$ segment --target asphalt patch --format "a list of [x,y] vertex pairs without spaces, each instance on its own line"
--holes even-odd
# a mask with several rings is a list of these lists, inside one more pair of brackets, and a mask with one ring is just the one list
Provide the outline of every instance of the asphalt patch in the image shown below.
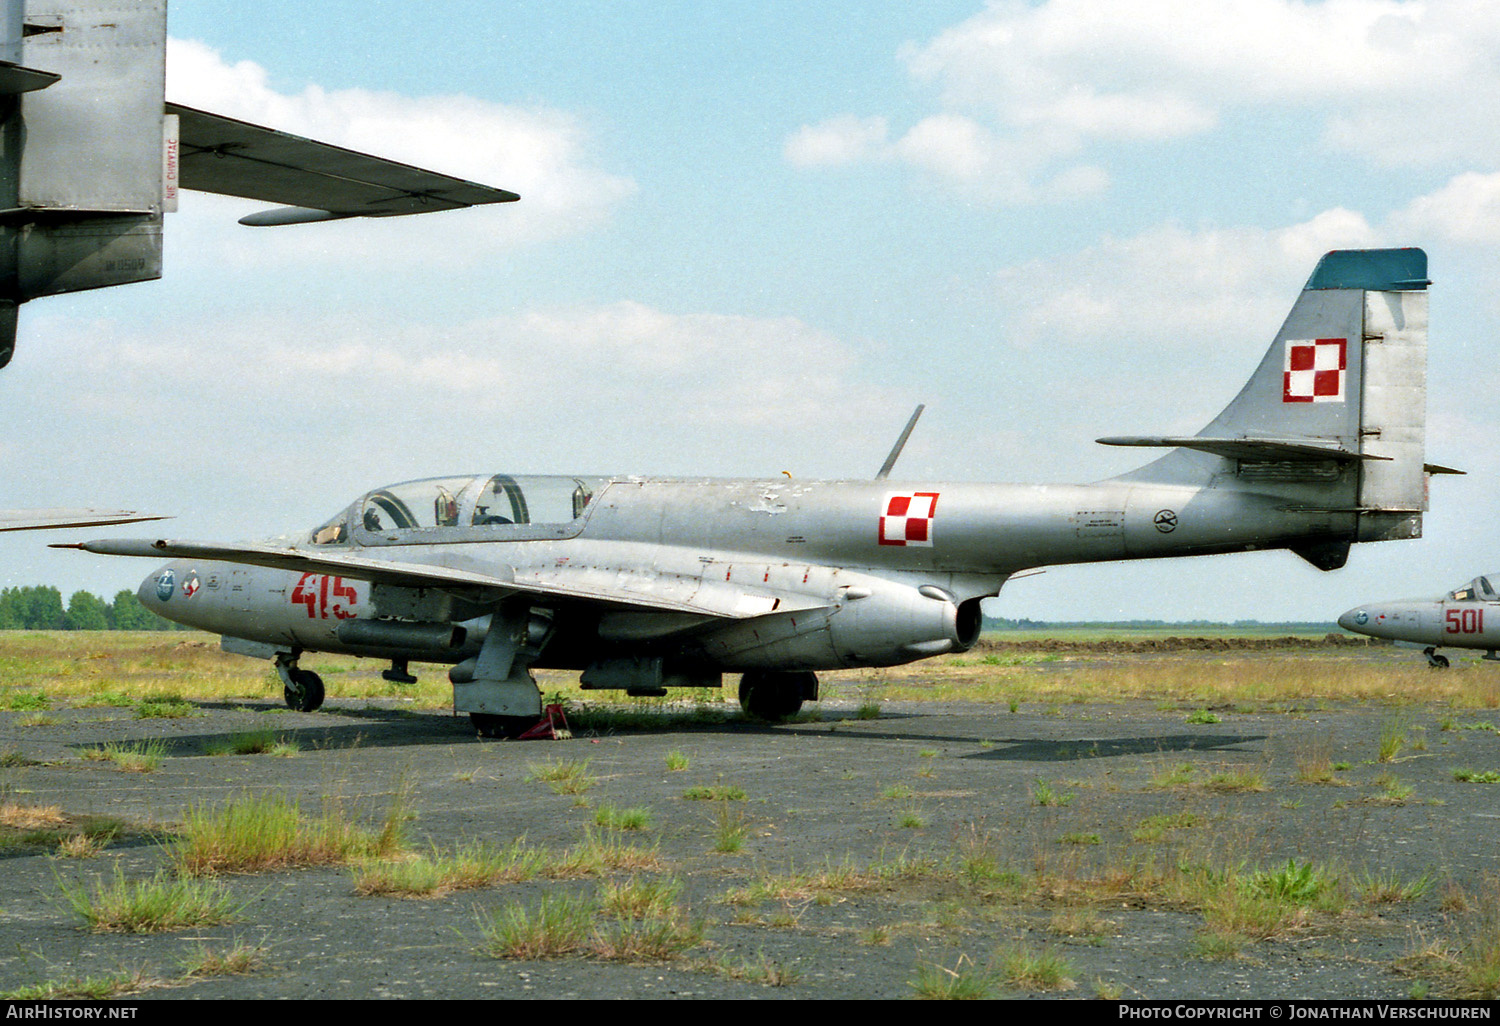
[[[1227,713],[1211,729],[1145,703],[1006,708],[973,704],[887,703],[879,719],[858,719],[853,705],[823,704],[820,721],[771,727],[737,720],[596,729],[561,742],[482,741],[462,718],[382,702],[333,702],[317,714],[290,713],[266,703],[195,703],[191,718],[135,719],[129,709],[57,710],[45,726],[22,726],[23,713],[0,713],[0,749],[12,754],[0,776],[6,801],[126,821],[132,831],[90,859],[14,845],[3,852],[7,884],[0,912],[0,990],[131,973],[153,982],[141,998],[902,998],[916,995],[924,977],[998,968],[1005,953],[1046,952],[1062,957],[1066,982],[1059,990],[996,982],[994,993],[1033,997],[1402,999],[1421,987],[1437,998],[1458,985],[1414,956],[1437,942],[1460,946],[1473,921],[1452,896],[1500,899],[1499,784],[1458,783],[1454,769],[1500,770],[1500,740],[1492,728],[1453,729],[1449,709],[1353,707],[1303,712]],[[534,911],[548,895],[595,895],[601,878],[534,879],[417,899],[357,895],[350,869],[330,868],[223,877],[243,909],[231,924],[158,934],[90,933],[62,899],[63,883],[146,879],[171,866],[167,843],[186,810],[265,793],[284,794],[311,810],[334,798],[372,826],[404,794],[412,853],[443,853],[475,841],[559,851],[601,838],[654,851],[661,868],[635,876],[680,880],[680,913],[703,927],[703,941],[672,957],[615,961],[588,949],[550,959],[503,959],[485,952],[480,922],[511,905]],[[1203,953],[1203,909],[1132,891],[1069,898],[1070,882],[1190,860],[1249,871],[1312,863],[1352,883],[1347,907],[1220,957]],[[132,774],[80,754],[104,744],[154,741],[165,747],[158,769]],[[189,959],[239,945],[260,951],[263,964],[245,975],[184,976]],[[292,756],[205,754],[234,734],[269,730],[297,744]],[[1419,897],[1373,904],[1353,892],[1353,881],[1429,881]],[[583,764],[591,785],[579,795],[554,793],[537,770],[554,760]],[[612,831],[598,824],[601,806],[650,810],[647,830]],[[1300,767],[1314,754],[1341,766],[1332,784],[1303,783]],[[1381,735],[1398,719],[1408,742],[1391,762],[1378,761]],[[743,791],[741,801],[696,801],[687,795],[714,787]],[[1255,781],[1213,788],[1208,781],[1231,770]],[[715,850],[738,823],[739,850]],[[668,769],[670,755],[687,757],[687,769]],[[1148,838],[1143,824],[1169,824]]]

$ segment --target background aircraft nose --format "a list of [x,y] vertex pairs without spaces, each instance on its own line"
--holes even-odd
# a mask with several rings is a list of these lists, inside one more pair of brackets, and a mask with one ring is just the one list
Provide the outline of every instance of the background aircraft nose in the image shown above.
[[1368,621],[1368,613],[1361,607],[1357,607],[1342,614],[1337,621],[1338,625],[1343,629],[1362,634],[1362,628]]

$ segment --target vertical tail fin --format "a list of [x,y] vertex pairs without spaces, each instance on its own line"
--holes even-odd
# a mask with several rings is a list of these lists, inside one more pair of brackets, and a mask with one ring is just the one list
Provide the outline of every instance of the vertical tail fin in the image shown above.
[[161,275],[166,0],[0,0],[0,239],[0,368],[14,350],[15,306],[35,297],[154,279]]
[[1261,363],[1237,397],[1196,437],[1107,438],[1103,444],[1173,447],[1176,451],[1121,478],[1128,481],[1192,484],[1249,490],[1285,496],[1289,508],[1328,513],[1333,534],[1354,542],[1419,537],[1426,503],[1425,430],[1428,259],[1421,249],[1337,250],[1322,257]]

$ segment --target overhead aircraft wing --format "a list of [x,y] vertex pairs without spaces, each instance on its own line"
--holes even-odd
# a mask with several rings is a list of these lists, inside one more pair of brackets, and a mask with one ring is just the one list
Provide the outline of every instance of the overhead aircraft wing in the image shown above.
[[258,226],[362,216],[389,216],[445,210],[519,200],[518,194],[169,102],[165,113],[179,117],[180,187],[282,204],[282,208],[250,215],[240,222]]
[[0,531],[12,531],[111,525],[166,519],[162,516],[142,514],[131,511],[116,511],[85,509],[48,508],[44,509],[0,510]]
[[504,566],[490,573],[424,563],[394,562],[333,551],[320,552],[261,544],[228,545],[174,540],[108,539],[77,543],[53,543],[52,548],[71,548],[107,555],[197,559],[262,566],[283,570],[333,575],[402,587],[472,587],[494,589],[499,595],[522,594],[664,612],[696,614],[706,619],[744,619],[769,613],[816,607],[818,603],[718,582],[648,570],[608,570],[586,567],[563,567],[518,571]]

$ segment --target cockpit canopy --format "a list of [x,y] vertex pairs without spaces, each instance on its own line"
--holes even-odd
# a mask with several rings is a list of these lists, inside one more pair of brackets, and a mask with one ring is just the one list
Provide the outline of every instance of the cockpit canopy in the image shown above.
[[1448,599],[1455,601],[1484,601],[1493,602],[1500,601],[1500,595],[1491,584],[1490,577],[1500,579],[1500,573],[1477,577],[1467,584],[1449,594]]
[[524,538],[569,537],[576,534],[595,494],[607,484],[607,480],[557,476],[492,475],[422,479],[376,489],[313,531],[309,540],[316,545],[343,544],[352,539],[362,544],[487,540],[510,536]]

